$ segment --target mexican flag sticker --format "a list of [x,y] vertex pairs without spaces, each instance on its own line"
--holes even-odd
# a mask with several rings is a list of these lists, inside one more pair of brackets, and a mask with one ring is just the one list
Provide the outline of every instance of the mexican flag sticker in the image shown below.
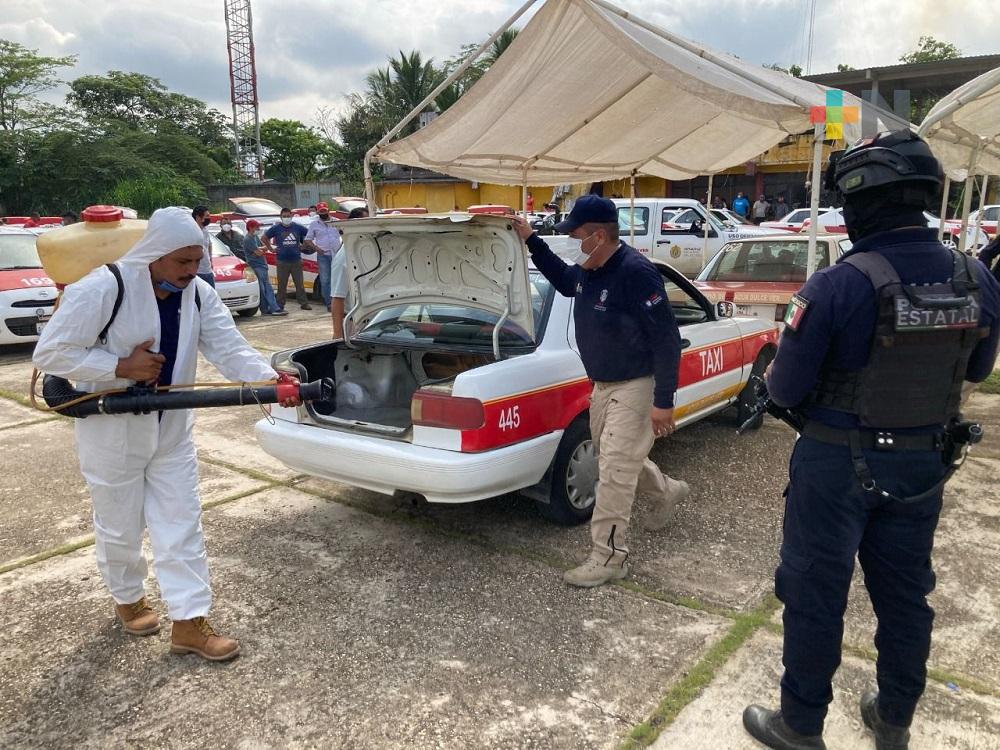
[[798,295],[793,295],[787,307],[784,319],[785,326],[793,331],[797,331],[809,304],[809,301]]

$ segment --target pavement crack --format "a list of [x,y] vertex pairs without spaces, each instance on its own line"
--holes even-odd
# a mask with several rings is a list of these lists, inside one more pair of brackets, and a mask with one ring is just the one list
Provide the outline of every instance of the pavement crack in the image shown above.
[[575,695],[571,695],[569,699],[594,706],[603,716],[614,719],[619,722],[627,726],[630,726],[634,724],[634,720],[606,710],[605,708],[595,701]]

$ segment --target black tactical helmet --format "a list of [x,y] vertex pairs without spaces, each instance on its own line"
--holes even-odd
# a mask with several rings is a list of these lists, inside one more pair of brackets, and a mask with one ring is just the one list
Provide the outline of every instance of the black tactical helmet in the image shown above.
[[845,151],[832,155],[825,179],[827,189],[838,191],[844,199],[855,193],[872,188],[902,183],[927,194],[928,199],[939,194],[943,181],[943,172],[940,164],[924,140],[910,130],[899,130],[864,139]]

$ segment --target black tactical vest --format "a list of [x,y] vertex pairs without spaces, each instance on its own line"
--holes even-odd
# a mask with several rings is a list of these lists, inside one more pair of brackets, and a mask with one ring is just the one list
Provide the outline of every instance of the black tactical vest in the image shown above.
[[867,276],[878,297],[878,315],[868,365],[859,371],[844,371],[823,367],[810,401],[817,406],[856,415],[862,427],[878,429],[894,429],[945,424],[959,416],[961,390],[969,357],[984,332],[978,327],[981,297],[975,267],[967,256],[953,250],[953,271],[951,282],[927,285],[906,285],[883,255],[874,250],[847,256],[841,262],[849,263]]

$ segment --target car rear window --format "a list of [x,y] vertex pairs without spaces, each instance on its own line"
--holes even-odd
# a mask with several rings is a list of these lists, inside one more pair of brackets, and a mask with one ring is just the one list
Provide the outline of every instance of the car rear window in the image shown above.
[[[700,278],[706,281],[738,282],[743,281],[790,282],[805,282],[808,254],[808,242],[804,240],[793,241],[751,241],[731,243],[724,247],[709,272]],[[817,269],[826,267],[829,263],[829,252],[827,243],[820,240],[817,244]]]
[[[362,339],[384,343],[395,343],[492,348],[494,326],[498,321],[498,316],[485,311],[460,305],[434,303],[401,305],[379,311],[359,335]],[[540,338],[553,293],[551,285],[540,273],[532,272],[530,276],[531,303],[536,337]],[[501,329],[499,340],[502,347],[526,347],[535,344],[527,332],[512,322],[507,322]]]
[[13,234],[9,235],[0,234],[0,270],[7,270],[23,268],[41,268],[42,266],[36,250],[36,238],[33,234],[17,235]]

